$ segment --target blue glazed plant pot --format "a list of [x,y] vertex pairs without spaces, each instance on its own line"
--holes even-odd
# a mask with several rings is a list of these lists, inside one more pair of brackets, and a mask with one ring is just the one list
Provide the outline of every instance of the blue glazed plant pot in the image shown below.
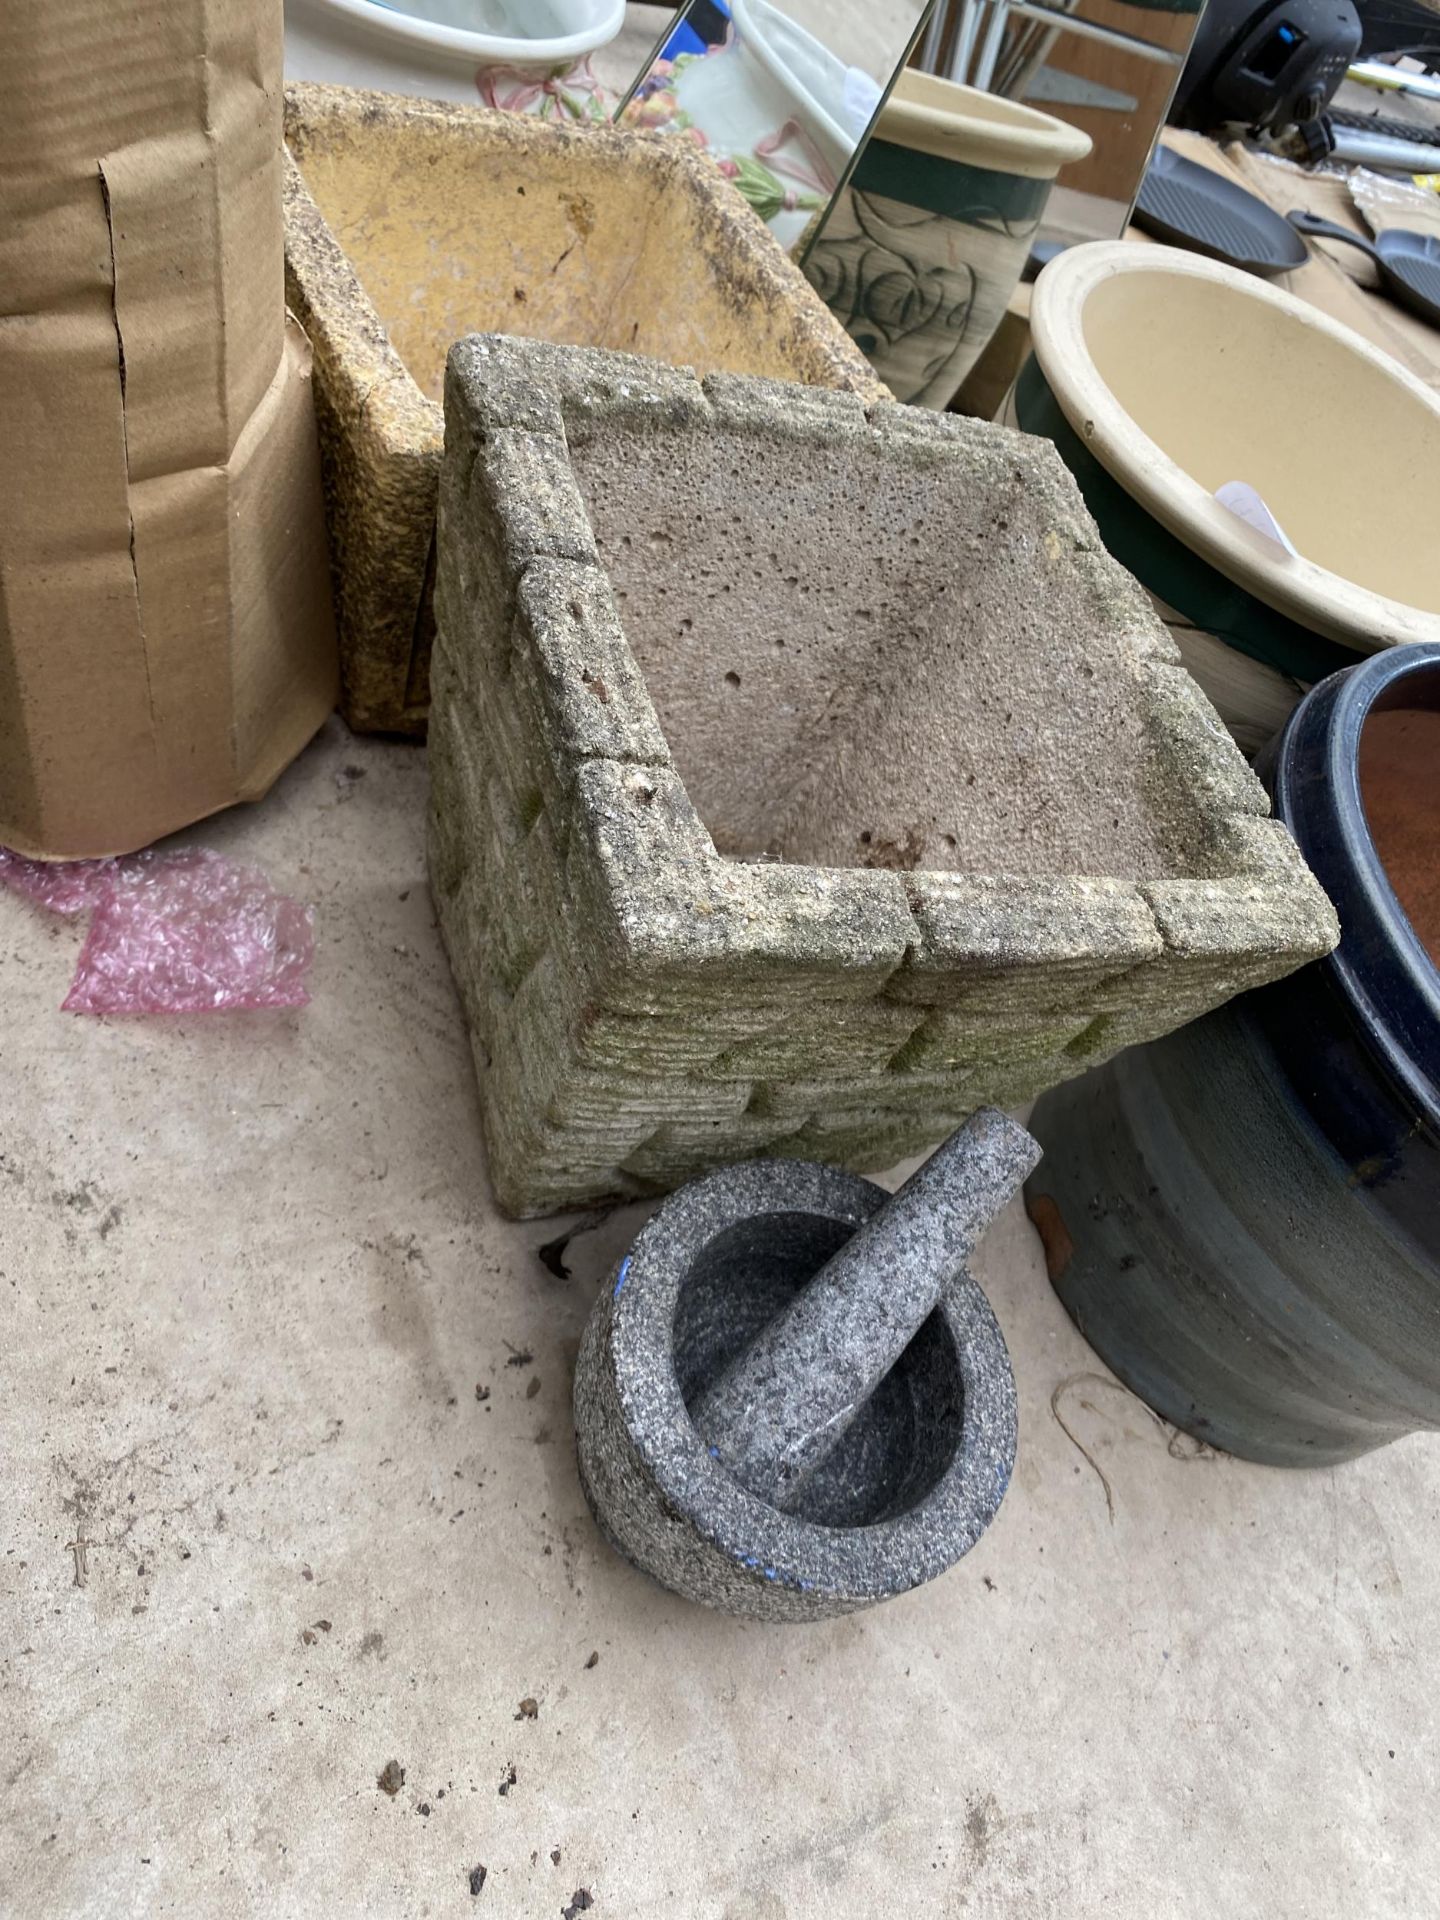
[[1091,1345],[1122,1380],[1172,1423],[1225,1450],[1271,1464],[1322,1465],[1350,1458],[1419,1428],[1440,1428],[1440,777],[1440,646],[1422,645],[1381,654],[1314,687],[1260,764],[1275,805],[1337,908],[1344,936],[1331,956],[1041,1098],[1030,1124],[1046,1155],[1027,1192],[1057,1292]]
[[940,408],[948,405],[998,326],[1022,272],[1057,170],[1091,151],[1089,136],[1042,112],[908,68],[902,72],[869,142],[803,261],[806,275],[899,401]]

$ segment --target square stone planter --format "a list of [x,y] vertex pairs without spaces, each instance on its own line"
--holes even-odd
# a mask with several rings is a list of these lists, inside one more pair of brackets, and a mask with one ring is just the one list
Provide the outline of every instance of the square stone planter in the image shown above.
[[761,380],[694,376],[633,357],[493,337],[467,339],[450,354],[440,518],[429,853],[434,897],[474,1037],[493,1185],[516,1215],[671,1186],[718,1162],[772,1152],[873,1169],[934,1143],[982,1101],[1010,1105],[1328,950],[1338,934],[1332,910],[1135,583],[1105,552],[1053,447],[978,422]]
[[454,340],[475,329],[495,328],[562,341],[628,348],[698,368],[768,375],[884,397],[885,391],[836,321],[734,189],[687,143],[657,135],[548,124],[531,118],[310,84],[287,90],[286,298],[312,340],[341,652],[343,713],[353,728],[421,733],[429,700],[435,505],[443,432],[440,402],[446,353]]

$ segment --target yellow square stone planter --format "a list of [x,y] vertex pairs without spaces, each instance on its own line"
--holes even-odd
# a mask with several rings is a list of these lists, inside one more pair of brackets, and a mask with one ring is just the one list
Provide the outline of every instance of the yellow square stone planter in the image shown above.
[[342,712],[355,729],[421,733],[429,706],[435,518],[443,434],[441,400],[447,349],[472,331],[512,332],[559,343],[619,347],[698,370],[760,374],[882,399],[885,390],[844,332],[743,200],[696,150],[665,136],[543,123],[533,118],[324,86],[294,85],[287,92],[286,278],[288,302],[311,337],[342,659]]

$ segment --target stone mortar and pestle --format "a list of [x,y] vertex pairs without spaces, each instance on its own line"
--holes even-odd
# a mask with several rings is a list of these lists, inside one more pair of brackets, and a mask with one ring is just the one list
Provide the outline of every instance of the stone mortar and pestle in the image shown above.
[[1040,1151],[1028,1132],[992,1108],[974,1116],[892,1196],[867,1179],[809,1163],[769,1159],[716,1170],[663,1201],[602,1290],[581,1343],[574,1398],[581,1483],[599,1526],[621,1555],[676,1593],[718,1609],[774,1620],[813,1620],[873,1605],[937,1577],[973,1547],[1001,1505],[1016,1447],[1015,1392],[1007,1351],[989,1305],[965,1264],[987,1226],[1038,1163]]

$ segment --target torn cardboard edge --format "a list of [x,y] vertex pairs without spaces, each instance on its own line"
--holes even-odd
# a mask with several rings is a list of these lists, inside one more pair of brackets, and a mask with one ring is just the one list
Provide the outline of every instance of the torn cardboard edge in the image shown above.
[[[73,636],[64,636],[74,677],[43,674],[51,632],[0,633],[0,815],[0,843],[34,858],[69,859],[131,852],[236,802],[259,799],[324,722],[336,702],[338,681],[308,343],[297,322],[287,319],[284,350],[274,378],[225,467],[202,467],[126,489],[124,523],[115,536],[131,591],[75,613],[78,590],[61,595],[62,618],[85,620],[101,672],[90,673]],[[111,640],[129,633],[123,728],[104,689],[107,614]],[[71,563],[82,574],[93,562],[82,547]]]
[[0,24],[0,280],[7,292],[0,342],[0,710],[0,843],[43,859],[130,852],[198,818],[263,792],[331,711],[338,680],[308,343],[283,306],[280,11],[263,0],[153,0],[140,25],[96,0],[59,0]]

